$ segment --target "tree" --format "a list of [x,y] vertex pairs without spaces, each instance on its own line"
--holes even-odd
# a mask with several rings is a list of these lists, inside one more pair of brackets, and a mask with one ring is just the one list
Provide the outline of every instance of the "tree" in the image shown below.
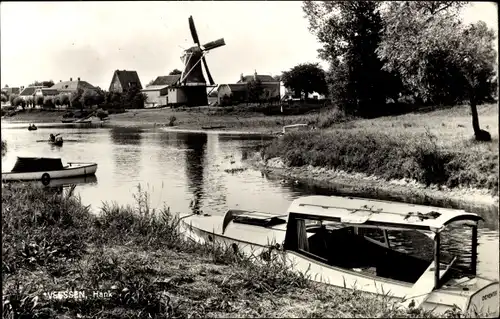
[[[386,87],[383,80],[386,76],[382,70],[383,64],[375,52],[380,41],[380,35],[383,29],[383,23],[379,10],[382,2],[370,1],[304,1],[302,7],[309,22],[309,29],[324,46],[319,50],[319,56],[330,63],[329,80],[336,78],[341,82],[336,82],[337,90],[330,88],[333,97],[340,106],[349,112],[361,115],[369,115],[376,114],[385,103],[386,99]],[[338,90],[338,85],[342,85],[342,90]]]
[[49,96],[47,96],[43,98],[43,106],[47,108],[54,108],[55,106],[53,97]]
[[84,90],[79,100],[79,101],[82,105],[83,106],[89,107],[102,103],[102,100],[98,92],[92,89],[84,89]]
[[76,91],[70,94],[70,103],[71,107],[76,108],[80,108],[82,112],[83,110],[84,105],[80,102],[80,100],[83,94],[84,90],[80,88]]
[[14,100],[20,95],[16,94],[11,94],[9,97],[9,101],[11,105],[14,105]]
[[259,79],[253,80],[247,82],[248,97],[248,101],[253,103],[261,101],[262,95],[264,91],[261,81]]
[[179,69],[176,69],[172,70],[169,74],[169,75],[173,75],[182,74],[182,71],[178,70]]
[[379,56],[386,61],[384,68],[388,70],[397,70],[402,76],[406,85],[414,90],[425,100],[431,100],[442,91],[438,86],[443,80],[435,75],[438,70],[452,75],[452,80],[445,89],[443,94],[456,92],[457,98],[466,98],[470,104],[472,116],[472,127],[477,140],[491,140],[490,134],[480,129],[476,105],[492,94],[491,89],[491,82],[494,76],[496,63],[496,53],[493,47],[494,34],[483,21],[467,26],[463,25],[458,18],[459,10],[463,7],[463,3],[453,1],[441,3],[434,3],[426,1],[390,3],[385,15],[387,22],[385,34],[378,50]]
[[35,101],[35,105],[40,106],[42,106],[44,102],[44,97],[42,96],[35,96],[34,101]]
[[71,102],[70,100],[70,96],[67,94],[60,94],[60,101],[61,105],[69,106]]
[[4,103],[8,101],[8,99],[7,95],[2,92],[1,97],[1,102]]
[[308,93],[317,92],[321,94],[326,94],[327,92],[326,78],[324,70],[316,63],[303,63],[305,64],[300,64],[292,68],[288,71],[283,72],[282,77],[285,87],[289,88],[294,92],[296,96],[300,97],[303,92],[307,100]]
[[26,106],[34,108],[35,104],[34,97],[32,96],[28,96],[25,101],[26,102]]
[[19,97],[18,95],[13,101],[13,106],[17,107],[20,106],[24,109],[26,105],[26,103],[23,98]]
[[35,81],[31,84],[28,86],[39,86],[48,87],[52,87],[54,84],[53,80],[48,80],[50,81]]

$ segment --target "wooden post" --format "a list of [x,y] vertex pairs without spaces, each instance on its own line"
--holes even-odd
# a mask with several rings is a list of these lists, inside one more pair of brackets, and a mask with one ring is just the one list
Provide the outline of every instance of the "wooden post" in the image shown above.
[[440,274],[440,233],[436,231],[435,235],[434,244],[434,256],[435,270],[434,289],[435,289],[439,288]]
[[472,249],[471,266],[471,270],[474,276],[475,274],[476,276],[477,266],[477,248],[478,244],[477,237],[477,224],[473,226],[472,227]]

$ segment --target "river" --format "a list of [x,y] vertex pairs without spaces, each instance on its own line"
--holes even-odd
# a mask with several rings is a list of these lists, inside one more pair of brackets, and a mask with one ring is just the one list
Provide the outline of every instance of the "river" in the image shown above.
[[[75,191],[85,205],[91,205],[92,210],[97,213],[104,202],[135,206],[138,186],[149,194],[151,208],[158,209],[167,206],[174,212],[188,212],[194,208],[210,214],[223,214],[228,208],[236,208],[279,213],[285,212],[291,201],[300,196],[314,194],[328,195],[328,190],[287,180],[271,178],[260,172],[245,166],[244,159],[247,148],[265,143],[270,138],[260,135],[174,132],[159,128],[146,129],[125,127],[74,126],[52,123],[40,124],[37,131],[27,131],[27,123],[10,123],[2,121],[1,129],[2,139],[7,141],[7,153],[2,159],[2,171],[9,171],[14,164],[17,156],[34,156],[61,157],[63,162],[80,161],[98,162],[98,169],[95,177],[77,179]],[[490,278],[499,278],[499,240],[498,223],[479,224],[478,274]],[[53,146],[36,140],[46,140],[50,133],[61,133],[65,141],[62,147]]]

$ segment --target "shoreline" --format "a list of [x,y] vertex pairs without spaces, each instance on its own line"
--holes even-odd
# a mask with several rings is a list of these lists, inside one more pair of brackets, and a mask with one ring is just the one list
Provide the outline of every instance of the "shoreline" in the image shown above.
[[[399,308],[389,295],[376,295],[313,282],[289,269],[277,258],[269,258],[256,263],[249,257],[235,254],[232,248],[208,244],[200,245],[186,240],[177,230],[177,220],[166,207],[162,212],[162,217],[156,217],[139,198],[137,208],[118,206],[103,209],[99,216],[94,216],[73,196],[55,196],[40,189],[14,186],[3,190],[2,215],[4,219],[2,226],[5,236],[1,246],[4,251],[2,272],[3,276],[4,315],[13,315],[63,317],[70,315],[82,318],[110,317],[159,318],[186,317],[342,317],[351,312],[364,317],[416,317],[433,318],[441,315],[419,309],[407,310]],[[71,291],[108,293],[88,300],[63,294]],[[460,317],[461,313],[451,313],[452,317]],[[58,299],[52,296],[61,292]]]
[[264,162],[257,152],[244,161],[248,166],[272,177],[295,180],[296,183],[303,183],[311,187],[327,189],[333,193],[345,196],[356,196],[375,199],[382,199],[405,202],[412,204],[443,207],[448,207],[473,211],[478,210],[482,212],[486,227],[495,230],[499,229],[498,211],[499,207],[499,197],[491,195],[491,191],[485,189],[463,188],[440,188],[434,185],[427,187],[414,181],[394,180],[388,180],[359,173],[349,173],[341,171],[309,166],[299,167],[288,167],[277,157]]
[[[267,134],[274,135],[283,131],[281,123],[275,123],[279,120],[283,120],[281,116],[265,116],[259,113],[249,112],[242,115],[226,114],[211,114],[212,110],[207,109],[186,111],[187,110],[157,109],[141,109],[139,110],[128,110],[124,113],[114,114],[110,114],[110,121],[102,122],[95,117],[92,117],[93,123],[90,125],[101,125],[104,127],[128,127],[149,129],[154,128],[161,128],[167,131],[212,132],[222,133]],[[11,117],[2,117],[2,123],[11,124],[27,124],[34,123],[40,127],[42,127],[47,124],[58,125],[66,125],[70,126],[75,124],[61,122],[61,117],[62,111],[28,110],[30,111],[18,113]],[[285,122],[291,122],[285,124],[290,124],[299,121],[301,123],[300,116],[287,116]],[[170,117],[175,117],[175,125],[169,125]],[[213,126],[214,128],[203,129],[203,128]]]

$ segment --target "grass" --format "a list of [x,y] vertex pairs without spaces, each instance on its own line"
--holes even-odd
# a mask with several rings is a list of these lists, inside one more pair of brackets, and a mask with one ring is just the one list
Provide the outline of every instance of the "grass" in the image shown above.
[[[232,249],[211,244],[199,245],[184,240],[177,231],[177,218],[166,208],[155,212],[149,208],[148,195],[139,189],[136,198],[137,206],[120,207],[112,204],[105,204],[99,215],[93,215],[70,192],[55,193],[46,189],[19,185],[4,185],[2,192],[2,263],[3,317],[8,318],[19,318],[69,316],[83,318],[167,318],[190,317],[411,317],[433,317],[433,313],[414,310],[409,312],[395,308],[387,296],[376,296],[314,283],[286,267],[280,252],[268,252],[265,258],[246,257],[235,253]],[[95,291],[112,291],[108,298],[72,298],[52,299],[44,298],[44,292],[67,291]],[[450,312],[449,316],[456,317],[462,314]]]
[[261,151],[264,160],[280,156],[288,166],[299,167],[308,165],[331,168],[377,176],[386,179],[412,179],[427,185],[435,184],[451,187],[470,187],[491,190],[492,194],[498,192],[498,127],[497,108],[493,105],[481,106],[480,118],[483,122],[483,127],[490,129],[493,139],[491,143],[475,142],[472,138],[471,130],[465,126],[465,122],[471,120],[465,107],[437,111],[425,114],[409,114],[401,116],[380,118],[372,120],[355,120],[334,125],[328,129],[314,132],[293,132],[275,140]]
[[5,140],[1,140],[1,155],[4,156],[7,151],[7,142]]

